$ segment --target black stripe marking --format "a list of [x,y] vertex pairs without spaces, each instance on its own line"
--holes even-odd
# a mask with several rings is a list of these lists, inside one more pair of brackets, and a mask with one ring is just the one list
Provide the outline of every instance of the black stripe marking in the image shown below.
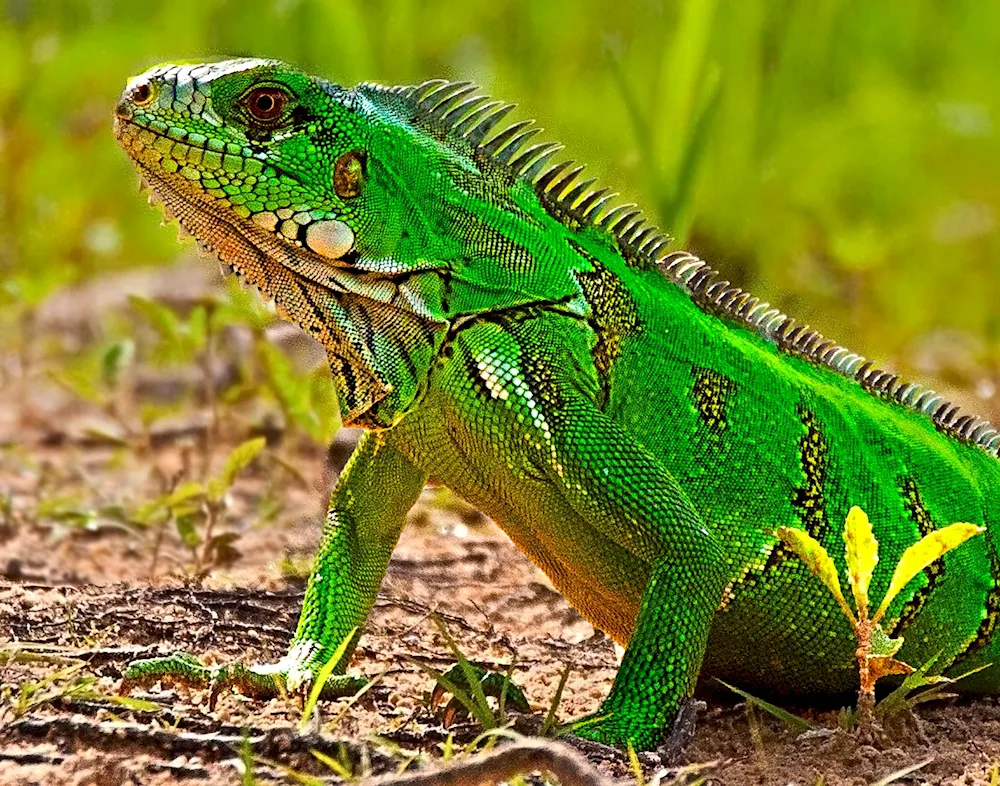
[[[405,366],[408,374],[416,382],[421,375],[417,367],[412,353],[402,341],[398,340],[394,342],[398,349],[397,354],[399,358]],[[422,333],[418,335],[427,335]]]
[[[798,444],[804,479],[803,484],[795,490],[790,504],[797,510],[805,530],[823,544],[830,530],[824,503],[824,495],[829,459],[829,447],[815,414],[802,404],[798,404],[795,411],[806,430]],[[724,602],[722,608],[726,607],[737,590],[745,590],[765,581],[773,571],[795,557],[794,552],[780,541],[776,541],[768,556],[758,568],[750,567],[728,593],[729,597]]]
[[567,241],[574,252],[586,260],[593,268],[592,272],[575,271],[574,276],[590,309],[589,324],[595,338],[590,352],[600,387],[600,399],[597,403],[602,407],[610,397],[611,372],[621,352],[624,339],[638,334],[642,330],[635,302],[621,280],[576,241],[568,237]]
[[[924,572],[928,582],[914,592],[913,596],[905,603],[898,618],[889,631],[892,635],[904,631],[914,620],[924,607],[934,589],[942,580],[945,570],[944,561],[936,560],[927,567]],[[936,529],[929,513],[923,501],[916,483],[912,477],[906,476],[901,479],[899,489],[906,510],[917,528],[920,537],[926,536]]]
[[314,316],[324,328],[327,327],[330,320],[330,314],[321,309],[317,303],[313,298],[308,286],[297,276],[292,276],[291,279],[296,285],[303,299],[311,308]]
[[983,533],[985,540],[992,586],[987,593],[985,600],[985,615],[978,628],[974,637],[963,653],[956,659],[956,663],[977,653],[991,642],[1000,620],[1000,550],[995,535],[988,527]]
[[723,435],[728,429],[727,409],[731,398],[736,389],[736,382],[725,375],[710,369],[693,366],[692,371],[695,378],[692,388],[692,393],[700,421],[709,434],[718,437]]
[[346,392],[348,396],[348,400],[343,403],[347,404],[349,409],[353,409],[352,404],[356,399],[358,395],[359,382],[355,371],[351,363],[347,362],[342,358],[337,358],[340,362],[340,366],[337,371],[344,383]]
[[814,412],[800,404],[795,409],[806,431],[799,441],[800,462],[805,476],[803,485],[796,489],[792,502],[793,506],[798,509],[805,530],[823,544],[831,528],[826,513],[824,494],[829,466],[829,446]]

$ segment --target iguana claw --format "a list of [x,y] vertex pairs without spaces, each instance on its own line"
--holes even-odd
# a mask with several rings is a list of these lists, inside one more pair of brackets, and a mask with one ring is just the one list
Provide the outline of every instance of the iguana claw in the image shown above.
[[[184,652],[176,652],[169,656],[131,661],[125,671],[118,693],[127,694],[137,688],[147,687],[157,682],[165,684],[209,689],[208,702],[209,710],[214,709],[219,696],[228,689],[234,688],[243,695],[258,699],[267,699],[282,695],[297,696],[301,704],[309,692],[321,663],[304,664],[293,651],[274,664],[247,665],[240,663],[232,663],[219,666],[206,666],[193,656]],[[365,680],[342,675],[334,675],[327,679],[320,694],[321,698],[335,698],[355,693],[367,684]]]

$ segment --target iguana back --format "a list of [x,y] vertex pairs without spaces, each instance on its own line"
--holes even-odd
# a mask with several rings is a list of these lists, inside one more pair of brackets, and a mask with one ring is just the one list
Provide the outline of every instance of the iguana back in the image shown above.
[[[841,562],[843,520],[854,504],[869,513],[881,546],[881,564],[872,586],[872,597],[880,598],[903,551],[928,532],[959,520],[987,525],[984,537],[956,551],[911,584],[891,609],[891,630],[906,637],[907,662],[922,663],[944,648],[943,662],[959,672],[999,659],[994,635],[1000,604],[1000,462],[977,436],[992,440],[988,424],[974,419],[959,419],[952,404],[870,366],[856,356],[841,368],[832,368],[821,356],[838,358],[813,331],[799,330],[780,314],[771,318],[773,331],[727,315],[726,290],[687,253],[666,256],[667,273],[690,264],[706,277],[691,293],[672,283],[654,282],[636,337],[624,346],[612,375],[606,413],[629,425],[634,437],[661,458],[690,498],[704,521],[718,532],[733,567],[706,655],[705,671],[770,692],[825,692],[852,689],[857,680],[850,635],[819,582],[810,578],[800,560],[772,538],[776,525],[801,525]],[[996,670],[960,685],[959,689],[997,689]],[[793,597],[797,613],[782,612],[782,601]],[[754,631],[752,647],[743,639],[747,630]],[[836,669],[829,655],[840,650]]]
[[[209,673],[256,693],[273,689],[275,675],[300,690],[365,621],[408,509],[431,473],[492,516],[587,618],[628,647],[618,677],[599,715],[577,733],[615,744],[656,745],[703,672],[780,692],[838,692],[856,685],[853,638],[827,592],[772,534],[778,525],[805,528],[843,562],[836,532],[851,505],[868,511],[883,549],[871,590],[878,598],[901,551],[925,533],[958,520],[987,525],[985,535],[956,550],[901,592],[888,613],[894,630],[907,636],[903,657],[918,662],[942,650],[941,665],[962,670],[997,659],[994,631],[1000,606],[997,430],[806,329],[718,277],[691,255],[676,251],[629,206],[608,209],[612,196],[579,179],[580,168],[551,161],[559,146],[526,143],[535,131],[528,123],[500,124],[510,108],[477,95],[468,83],[429,82],[416,87],[346,89],[272,61],[243,60],[208,65],[159,67],[132,81],[117,110],[116,133],[148,184],[197,240],[275,301],[281,314],[317,337],[327,349],[344,419],[369,430],[337,486],[292,649],[278,665]],[[128,678],[201,673],[189,660],[137,662]],[[998,690],[1000,671],[995,667],[979,672],[966,689]],[[328,686],[348,690],[350,678],[338,677]],[[352,646],[336,665],[342,675]]]

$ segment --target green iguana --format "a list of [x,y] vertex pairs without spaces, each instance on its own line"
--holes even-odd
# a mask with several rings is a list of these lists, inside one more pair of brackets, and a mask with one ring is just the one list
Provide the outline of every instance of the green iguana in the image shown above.
[[[887,630],[906,636],[901,658],[919,664],[942,650],[942,668],[965,671],[1000,659],[1000,471],[998,430],[850,352],[730,284],[690,253],[677,251],[629,205],[617,206],[570,162],[552,163],[559,145],[527,142],[537,132],[530,122],[500,123],[512,108],[479,95],[468,82],[431,81],[411,87],[340,86],[274,61],[245,59],[212,64],[160,66],[130,81],[117,108],[116,135],[150,189],[198,242],[274,302],[280,314],[315,337],[328,353],[344,422],[367,430],[336,486],[291,650],[275,665],[207,669],[189,656],[137,662],[125,674],[131,682],[172,674],[207,677],[250,693],[305,690],[342,641],[352,637],[328,684],[328,693],[357,689],[344,670],[375,598],[406,516],[430,475],[491,516],[586,618],[627,648],[617,677],[594,722],[576,728],[580,736],[616,745],[655,746],[665,738],[701,675],[712,675],[772,694],[837,694],[858,687],[853,635],[828,592],[773,534],[782,525],[805,529],[835,554],[840,525],[853,504],[870,513],[883,553],[871,590],[882,594],[901,551],[931,530],[959,520],[987,526],[985,532],[913,580],[890,607]],[[969,693],[1000,692],[1000,667],[993,665],[960,684]]]

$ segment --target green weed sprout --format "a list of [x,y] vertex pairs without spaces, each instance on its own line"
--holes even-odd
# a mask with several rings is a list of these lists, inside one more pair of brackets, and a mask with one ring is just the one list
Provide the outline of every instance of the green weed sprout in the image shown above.
[[853,596],[856,614],[845,599],[833,560],[823,546],[805,531],[786,527],[777,528],[776,534],[808,567],[823,583],[833,595],[844,614],[850,622],[858,645],[856,651],[860,677],[858,721],[862,730],[870,733],[874,723],[874,687],[877,680],[886,675],[908,675],[914,672],[913,667],[895,658],[903,643],[903,637],[890,638],[880,624],[889,606],[898,593],[918,574],[944,554],[985,530],[981,526],[965,523],[956,523],[930,533],[905,550],[895,569],[887,591],[874,613],[870,615],[869,586],[878,558],[878,546],[867,514],[857,506],[850,508],[845,524],[844,535],[848,582]]
[[[158,525],[160,532],[172,520],[182,542],[191,552],[194,559],[193,573],[199,577],[214,564],[224,564],[238,556],[234,543],[239,538],[235,532],[217,532],[217,528],[225,519],[228,505],[227,497],[238,476],[257,458],[266,445],[266,438],[258,437],[246,441],[237,446],[229,453],[219,473],[205,482],[193,481],[181,484],[163,495],[140,506],[131,517],[134,522],[142,526]],[[158,556],[160,535],[157,536],[150,573],[154,575]]]
[[[506,710],[509,706],[521,713],[530,712],[530,706],[522,690],[512,682],[513,663],[505,675],[493,672],[471,662],[437,615],[432,614],[430,618],[446,641],[456,660],[455,665],[444,673],[409,658],[407,660],[434,679],[436,684],[430,698],[430,706],[435,709],[443,702],[445,693],[451,693],[454,698],[444,709],[443,725],[449,726],[464,713],[473,716],[486,731],[498,730],[508,723]],[[488,694],[498,699],[498,708],[494,711],[487,698]]]

